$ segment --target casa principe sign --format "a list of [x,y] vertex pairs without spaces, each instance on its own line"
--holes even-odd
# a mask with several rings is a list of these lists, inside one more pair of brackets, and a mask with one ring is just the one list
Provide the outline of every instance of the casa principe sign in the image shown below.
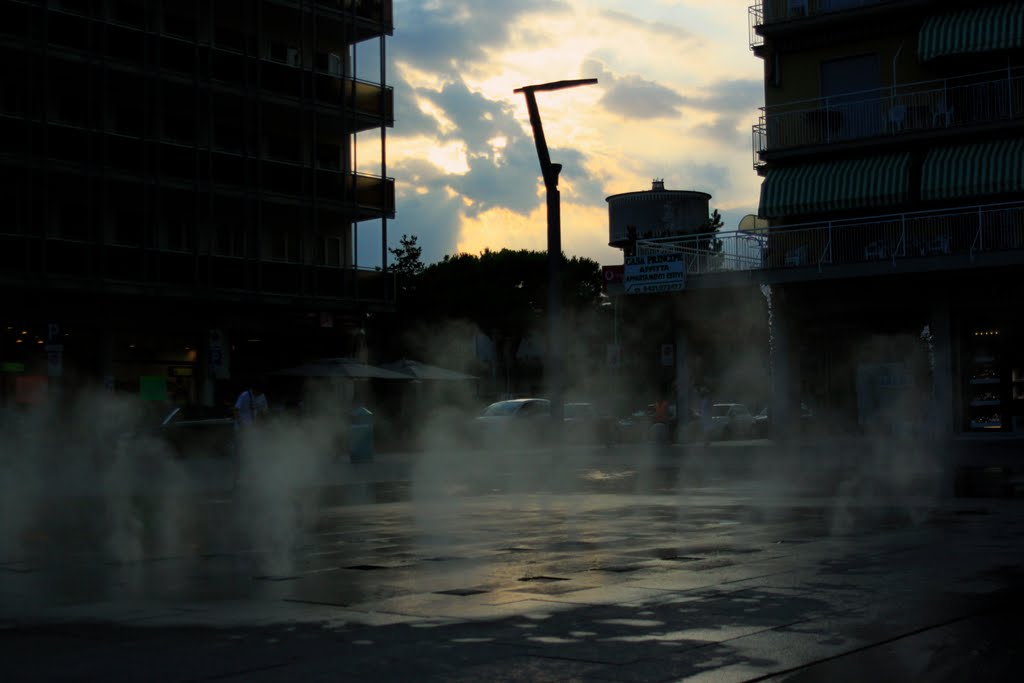
[[658,254],[653,255],[626,257],[625,262],[623,283],[626,294],[643,294],[680,291],[685,288],[685,267],[683,254]]

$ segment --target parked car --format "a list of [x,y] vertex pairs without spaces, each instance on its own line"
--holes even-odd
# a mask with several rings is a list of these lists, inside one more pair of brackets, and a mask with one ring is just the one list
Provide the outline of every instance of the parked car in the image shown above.
[[164,418],[159,429],[159,435],[171,446],[178,457],[197,455],[227,456],[233,454],[234,434],[234,421],[230,409],[225,407],[189,406],[175,406]]
[[550,417],[550,400],[537,398],[522,398],[495,402],[486,407],[479,416],[475,418],[470,426],[470,438],[474,445],[480,446],[507,445],[533,445],[541,442],[547,430],[545,421]]
[[[543,444],[551,434],[550,427],[551,405],[549,400],[538,398],[522,398],[491,403],[474,421],[470,428],[471,440],[475,445],[530,446]],[[611,439],[611,420],[601,415],[593,403],[573,402],[564,404],[563,437],[566,443],[581,444],[608,443]]]
[[710,438],[714,440],[740,438],[749,438],[753,432],[754,418],[744,404],[738,403],[719,403],[711,405],[711,425]]
[[[754,436],[761,438],[766,438],[772,435],[772,426],[770,414],[770,409],[767,405],[764,409],[754,417],[754,426],[753,430]],[[800,426],[801,433],[809,433],[813,430],[814,418],[813,413],[806,404],[801,403]]]

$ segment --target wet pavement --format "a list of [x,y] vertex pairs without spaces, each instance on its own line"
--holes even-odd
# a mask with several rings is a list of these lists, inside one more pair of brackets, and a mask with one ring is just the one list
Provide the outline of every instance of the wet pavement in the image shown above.
[[313,479],[282,491],[273,478],[245,480],[233,491],[231,466],[217,461],[188,462],[106,485],[80,480],[46,496],[0,562],[0,650],[7,680],[268,680],[494,681],[1015,680],[1024,579],[1024,501],[952,498],[940,465],[924,457],[912,467],[894,468],[888,452],[854,462],[751,443],[711,449],[579,448],[548,451],[382,455],[372,463],[331,462]]

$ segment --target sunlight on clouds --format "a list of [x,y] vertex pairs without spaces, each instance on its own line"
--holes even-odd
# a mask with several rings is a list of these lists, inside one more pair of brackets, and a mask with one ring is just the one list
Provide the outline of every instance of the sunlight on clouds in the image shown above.
[[[487,248],[498,250],[505,248],[547,251],[547,212],[543,203],[539,203],[537,208],[528,215],[519,214],[503,208],[493,208],[474,217],[463,217],[457,247],[460,252],[476,254]],[[608,220],[606,207],[585,206],[564,202],[561,207],[562,241],[563,252],[570,256],[584,256],[606,264],[621,261],[621,251],[607,247],[608,235]]]
[[397,140],[393,137],[388,147],[389,157],[392,163],[399,163],[406,160],[426,160],[447,174],[461,175],[469,172],[468,158],[465,143],[461,141],[454,141],[442,144],[436,139],[424,136],[401,138]]
[[417,97],[416,102],[417,106],[421,112],[435,120],[438,125],[439,132],[446,135],[455,129],[455,125],[448,117],[444,110],[428,99],[424,97]]
[[433,91],[441,91],[448,81],[442,73],[437,73],[419,69],[407,63],[395,60],[394,67],[396,71],[411,87],[419,89],[425,89]]

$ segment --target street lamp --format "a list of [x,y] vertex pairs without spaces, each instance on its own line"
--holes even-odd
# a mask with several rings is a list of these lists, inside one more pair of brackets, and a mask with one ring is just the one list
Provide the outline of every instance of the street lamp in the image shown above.
[[536,91],[551,91],[598,83],[596,78],[589,79],[566,80],[517,88],[514,92],[525,96],[546,191],[547,219],[548,301],[548,343],[545,372],[550,394],[552,426],[556,439],[560,441],[564,415],[563,395],[564,391],[564,351],[561,332],[562,253],[560,227],[560,197],[558,187],[558,178],[562,166],[551,161],[535,96]]

